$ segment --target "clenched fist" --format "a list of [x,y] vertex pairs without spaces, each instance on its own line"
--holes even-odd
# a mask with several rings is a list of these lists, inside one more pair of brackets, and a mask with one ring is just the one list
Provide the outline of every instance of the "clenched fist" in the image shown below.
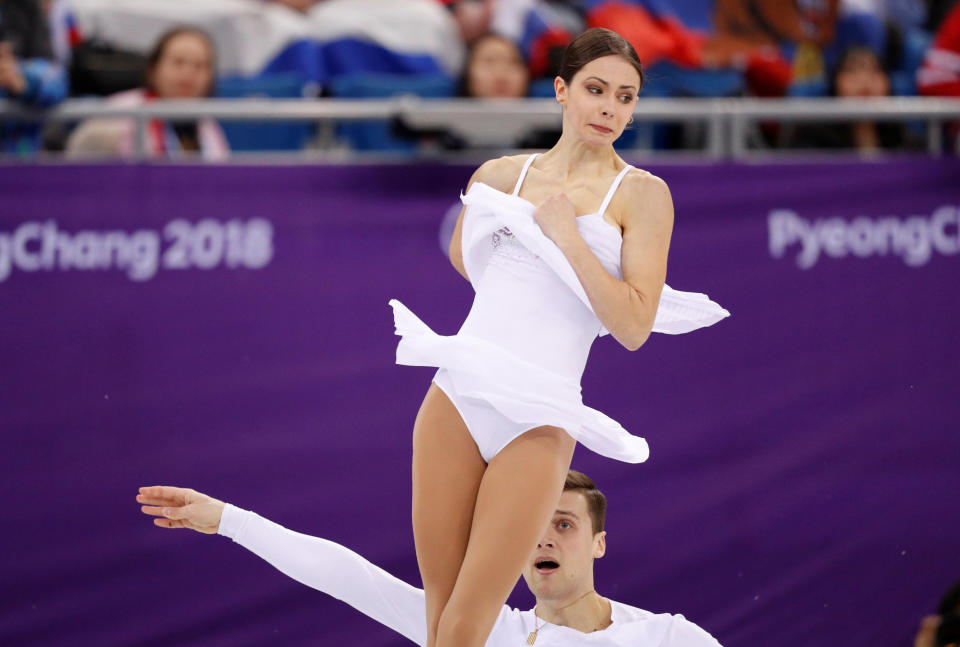
[[575,208],[565,194],[559,193],[546,198],[536,209],[533,217],[545,235],[553,241],[558,247],[562,248],[580,236],[577,228]]

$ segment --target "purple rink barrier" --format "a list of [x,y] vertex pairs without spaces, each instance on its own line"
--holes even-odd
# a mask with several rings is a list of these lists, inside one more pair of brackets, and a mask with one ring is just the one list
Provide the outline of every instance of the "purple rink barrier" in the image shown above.
[[[400,298],[440,333],[453,333],[470,305],[472,290],[448,265],[437,244],[438,225],[472,171],[466,167],[415,165],[360,167],[9,166],[0,171],[0,482],[4,496],[0,573],[0,645],[401,645],[407,642],[342,604],[295,583],[224,538],[154,528],[133,500],[139,485],[170,484],[194,487],[296,529],[343,543],[409,582],[418,583],[409,510],[411,426],[432,371],[393,365],[395,344],[388,298]],[[596,343],[584,380],[584,399],[651,443],[648,463],[628,466],[578,450],[573,465],[593,476],[610,499],[608,553],[595,567],[600,594],[647,609],[683,613],[731,647],[782,644],[847,647],[910,644],[919,619],[960,574],[956,494],[960,489],[958,298],[960,165],[955,159],[867,163],[671,166],[653,168],[671,184],[677,214],[667,282],[677,289],[705,291],[733,313],[715,327],[676,337],[656,335],[636,354],[605,338]],[[521,584],[510,602],[529,609],[533,599]]]

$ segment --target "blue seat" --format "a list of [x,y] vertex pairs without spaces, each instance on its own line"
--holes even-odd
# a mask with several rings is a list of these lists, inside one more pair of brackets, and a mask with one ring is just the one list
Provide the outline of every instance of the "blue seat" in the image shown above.
[[914,29],[903,35],[903,51],[901,59],[895,70],[891,72],[891,94],[898,96],[911,96],[916,95],[916,75],[923,62],[932,42],[932,35],[922,29]]
[[[413,95],[424,98],[449,98],[455,94],[455,80],[446,75],[437,73],[409,75],[369,73],[341,75],[330,82],[329,88],[332,95],[339,98],[362,99],[380,99],[403,95]],[[392,125],[388,120],[337,124],[337,135],[355,150],[413,153],[417,147],[417,142],[397,136],[393,131]]]
[[802,81],[792,81],[787,90],[788,97],[806,98],[827,97],[829,92],[828,82],[821,78]]
[[[316,130],[313,123],[282,122],[223,122],[221,125],[233,151],[258,151],[301,150]],[[304,96],[304,81],[301,75],[293,73],[282,73],[250,77],[227,77],[218,80],[216,96],[223,98],[252,98],[259,97],[282,98],[295,98]]]
[[[686,68],[667,61],[663,61],[646,68],[644,87],[640,95],[641,101],[645,98],[708,98],[738,96],[743,94],[745,87],[745,80],[742,71],[728,68],[715,69],[693,68]],[[676,130],[676,124],[647,123],[636,125],[633,134],[633,142],[628,144],[625,136],[618,142],[618,146],[637,146],[639,142],[644,142],[643,146],[656,149],[667,149],[672,147],[671,139]]]
[[743,93],[745,86],[744,76],[741,71],[729,68],[713,69],[683,67],[667,61],[663,61],[647,68],[644,87],[641,97],[696,97],[705,98],[738,96]]
[[543,78],[532,81],[528,89],[528,96],[532,98],[551,98],[555,97],[554,80],[553,78]]
[[713,32],[712,20],[714,11],[715,0],[669,0],[664,6],[668,15],[673,14],[688,28],[705,32]]

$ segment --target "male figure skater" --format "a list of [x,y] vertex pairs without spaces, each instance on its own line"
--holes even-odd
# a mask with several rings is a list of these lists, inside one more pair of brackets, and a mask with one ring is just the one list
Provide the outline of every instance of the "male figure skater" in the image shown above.
[[[720,647],[712,636],[680,615],[653,613],[602,597],[594,589],[593,562],[606,553],[606,534],[604,530],[606,499],[587,475],[570,470],[559,503],[522,575],[536,599],[536,607],[526,612],[504,606],[486,643],[488,647],[535,645],[539,647],[565,647],[586,644],[609,647]],[[154,524],[167,528],[187,528],[209,534],[219,533],[232,539],[294,579],[341,600],[421,646],[426,645],[426,621],[423,591],[403,582],[344,547],[329,541],[297,533],[256,515],[189,489],[158,486],[141,488],[137,499],[144,513],[156,517]]]

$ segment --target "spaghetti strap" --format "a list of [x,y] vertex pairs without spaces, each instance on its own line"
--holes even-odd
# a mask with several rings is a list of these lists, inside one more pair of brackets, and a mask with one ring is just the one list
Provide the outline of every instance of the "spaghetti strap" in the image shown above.
[[630,165],[626,165],[614,180],[605,197],[598,212],[598,216],[602,217],[612,198],[622,180],[625,176],[633,167]]
[[540,153],[532,153],[527,159],[524,164],[514,189],[512,195],[517,196],[521,187],[523,183],[528,170],[533,161]]

